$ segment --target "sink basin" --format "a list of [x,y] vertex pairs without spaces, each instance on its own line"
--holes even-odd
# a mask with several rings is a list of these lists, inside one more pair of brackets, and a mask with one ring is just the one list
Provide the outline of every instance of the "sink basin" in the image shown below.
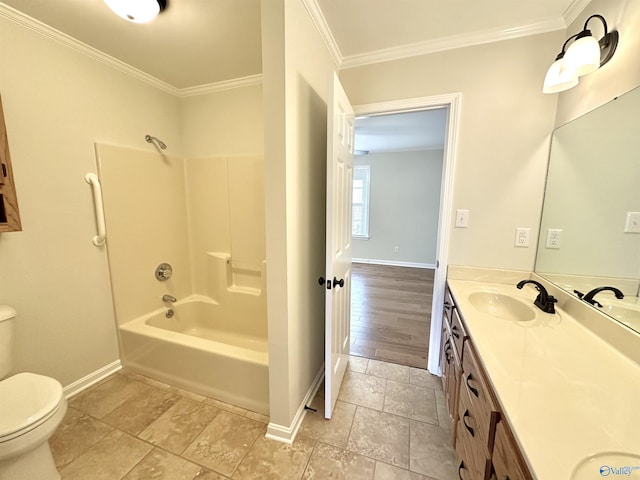
[[618,478],[633,479],[640,478],[640,456],[634,453],[618,452],[602,452],[588,457],[577,464],[571,477],[572,480],[588,480],[604,478],[611,475],[611,478]]
[[469,295],[469,302],[478,310],[489,315],[506,320],[523,321],[530,321],[534,319],[536,315],[535,311],[532,306],[526,304],[519,300],[507,295],[491,292],[474,292]]

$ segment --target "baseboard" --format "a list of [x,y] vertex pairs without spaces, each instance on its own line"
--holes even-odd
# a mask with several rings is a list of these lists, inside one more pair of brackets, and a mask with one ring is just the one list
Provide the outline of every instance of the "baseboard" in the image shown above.
[[352,263],[374,264],[378,265],[395,266],[409,267],[414,268],[433,269],[437,268],[435,264],[431,264],[414,262],[405,262],[385,260],[373,259],[356,258],[352,258]]
[[121,360],[119,359],[93,372],[65,387],[64,386],[63,392],[64,396],[68,399],[97,383],[104,378],[116,372],[122,368]]
[[310,404],[324,379],[325,367],[324,363],[323,363],[307,393],[303,401],[300,405],[290,426],[285,426],[272,423],[269,423],[266,434],[266,438],[277,441],[289,444],[292,444],[303,421],[306,413],[305,406]]

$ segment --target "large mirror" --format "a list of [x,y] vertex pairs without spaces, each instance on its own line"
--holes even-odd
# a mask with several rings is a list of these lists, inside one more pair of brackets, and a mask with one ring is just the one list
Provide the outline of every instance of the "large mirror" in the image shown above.
[[640,333],[640,305],[638,298],[640,279],[640,88],[637,88],[555,130],[553,135],[535,270],[538,274],[579,297],[599,287],[608,286],[614,287],[624,292],[624,300],[617,299],[614,291],[606,290],[596,293],[594,306]]

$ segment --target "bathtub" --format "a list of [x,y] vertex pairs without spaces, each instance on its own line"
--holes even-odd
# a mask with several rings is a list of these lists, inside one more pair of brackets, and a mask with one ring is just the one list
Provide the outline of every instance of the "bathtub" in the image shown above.
[[[173,304],[174,315],[170,318],[166,317],[167,308],[162,308],[120,325],[119,330],[124,365],[136,371],[175,386],[261,413],[269,415],[268,353],[266,336],[252,336],[243,331],[244,318],[236,321],[215,302],[205,297],[193,295]],[[238,330],[232,327],[238,323]]]

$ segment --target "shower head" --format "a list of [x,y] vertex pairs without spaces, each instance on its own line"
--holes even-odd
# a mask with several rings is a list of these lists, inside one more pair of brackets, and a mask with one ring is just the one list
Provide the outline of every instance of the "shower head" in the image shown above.
[[147,134],[146,136],[145,134],[145,140],[149,143],[153,143],[158,147],[163,150],[167,148],[166,144],[162,141],[156,137]]

